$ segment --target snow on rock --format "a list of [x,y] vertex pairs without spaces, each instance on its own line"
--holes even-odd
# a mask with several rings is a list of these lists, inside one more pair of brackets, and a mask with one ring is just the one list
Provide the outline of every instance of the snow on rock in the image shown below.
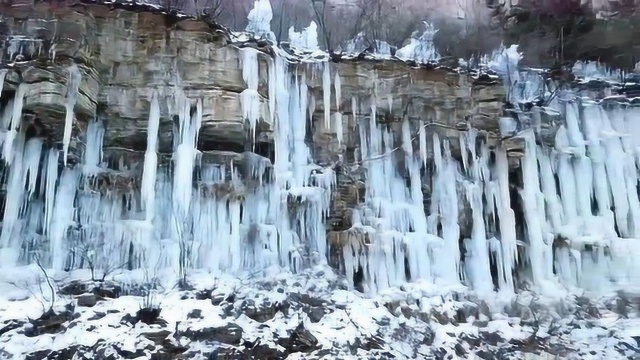
[[409,41],[409,44],[397,50],[396,57],[402,60],[407,61],[412,60],[418,63],[426,63],[439,61],[440,56],[435,47],[433,40],[434,36],[438,31],[433,25],[425,21],[424,23],[426,30],[420,35],[419,31],[415,31]]
[[[266,270],[261,277],[236,278],[193,271],[188,277],[190,291],[177,288],[160,273],[123,271],[112,274],[110,284],[119,283],[120,292],[107,294],[103,283],[90,281],[88,272],[67,273],[52,271],[48,274],[61,290],[53,303],[48,292],[37,290],[45,280],[43,273],[35,265],[1,273],[2,291],[0,297],[0,357],[8,359],[57,357],[72,358],[146,358],[180,354],[189,358],[205,359],[215,355],[232,357],[313,359],[330,358],[425,358],[440,357],[467,358],[477,356],[520,358],[546,352],[568,358],[597,358],[624,359],[638,350],[633,339],[640,322],[634,309],[623,304],[633,305],[640,297],[632,294],[611,294],[594,301],[570,293],[560,302],[525,292],[517,296],[478,298],[460,288],[440,288],[418,283],[387,291],[371,298],[346,290],[347,284],[327,266],[314,267],[295,275],[274,268]],[[46,309],[52,304],[55,317],[42,318],[42,303]],[[97,301],[85,302],[87,296],[97,296]],[[626,319],[615,320],[623,310]]]

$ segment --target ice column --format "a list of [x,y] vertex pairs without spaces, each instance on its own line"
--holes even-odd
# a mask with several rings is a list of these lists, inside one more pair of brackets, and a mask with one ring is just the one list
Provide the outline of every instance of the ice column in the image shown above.
[[29,86],[27,83],[21,83],[18,87],[13,102],[8,104],[13,105],[11,113],[7,112],[3,119],[3,127],[9,127],[8,131],[5,136],[3,147],[3,158],[9,166],[13,162],[14,140],[18,135],[18,132],[22,118],[22,111],[24,99]]
[[330,129],[330,121],[331,101],[330,103],[331,95],[331,82],[330,65],[328,62],[323,64],[322,86],[323,90],[323,96],[324,118],[324,125],[326,129]]
[[448,140],[442,146],[438,135],[434,132],[433,141],[435,171],[433,178],[433,186],[429,232],[434,235],[438,235],[438,228],[441,228],[441,236],[443,240],[443,253],[440,257],[438,266],[439,276],[449,283],[455,284],[460,282],[460,250],[459,246],[460,230],[458,223],[458,212],[459,214],[457,187],[459,176],[457,165],[451,157]]
[[260,116],[260,96],[258,92],[259,79],[258,54],[257,50],[250,48],[243,48],[241,51],[241,56],[243,68],[243,78],[248,88],[241,93],[240,98],[244,117],[248,122],[252,141],[255,141],[256,129]]
[[74,200],[76,196],[77,185],[79,177],[77,169],[65,168],[60,179],[60,185],[58,186],[55,198],[55,204],[52,217],[49,241],[50,241],[50,250],[52,266],[55,269],[64,269],[69,253],[69,244],[65,241],[67,229],[73,224],[74,210]]
[[74,115],[74,108],[76,103],[81,80],[81,74],[77,66],[75,64],[68,68],[67,95],[66,94],[65,111],[66,111],[63,138],[63,161],[66,167],[68,150],[71,138]]
[[544,215],[544,199],[540,189],[540,180],[537,161],[537,157],[535,139],[533,131],[530,129],[524,132],[523,135],[525,142],[525,154],[521,161],[524,186],[520,193],[523,205],[526,223],[528,243],[529,243],[528,254],[534,283],[540,285],[551,277],[552,264],[548,263],[548,254],[551,250],[551,241],[554,239],[545,239],[546,235],[544,231],[546,225]]
[[178,139],[178,144],[174,153],[173,196],[174,215],[178,217],[179,221],[183,221],[189,215],[193,184],[193,171],[197,150],[197,141],[202,119],[202,103],[199,98],[196,103],[196,110],[192,117],[189,99],[183,97],[178,98],[179,122],[177,131]]
[[100,170],[100,164],[102,160],[102,152],[103,138],[105,130],[102,121],[95,119],[90,121],[87,128],[86,137],[86,143],[84,155],[83,173],[86,175],[92,175],[96,173]]
[[341,101],[342,103],[341,94],[341,80],[340,76],[337,71],[335,75],[334,83],[336,102],[336,113],[334,113],[334,124],[333,129],[334,127],[336,133],[338,145],[341,145],[343,140],[343,122],[341,108]]
[[145,217],[147,221],[152,221],[154,212],[155,199],[156,174],[158,165],[157,148],[158,135],[160,120],[160,112],[157,92],[154,91],[151,98],[149,120],[147,131],[147,147],[145,154],[141,190],[141,196],[142,204],[145,210]]
[[500,289],[508,291],[514,291],[514,282],[512,274],[516,264],[517,258],[517,243],[515,227],[516,226],[515,217],[510,200],[508,170],[508,162],[505,148],[501,147],[495,151],[496,159],[496,166],[495,170],[498,184],[498,190],[496,202],[498,215],[500,220],[499,226],[502,261],[502,272],[505,278],[501,279]]

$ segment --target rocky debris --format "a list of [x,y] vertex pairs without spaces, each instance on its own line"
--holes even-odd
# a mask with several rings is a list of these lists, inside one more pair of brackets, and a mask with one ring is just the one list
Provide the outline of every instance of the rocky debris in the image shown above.
[[58,293],[62,295],[78,296],[86,294],[93,294],[99,299],[111,298],[111,299],[119,297],[122,291],[121,286],[113,282],[107,281],[92,281],[74,280],[60,286]]
[[0,336],[4,335],[3,334],[16,329],[22,328],[26,323],[26,322],[18,320],[12,319],[10,320],[4,321],[0,326]]
[[241,301],[238,311],[244,314],[255,321],[263,323],[274,318],[278,312],[286,313],[289,308],[289,304],[286,300],[281,302],[273,303],[268,300],[264,299],[260,304],[256,304],[254,300],[246,299]]
[[230,323],[221,327],[206,327],[199,329],[188,328],[185,330],[180,332],[181,335],[193,341],[202,341],[209,342],[214,341],[227,344],[236,345],[240,343],[243,333],[243,329],[235,323]]
[[29,322],[30,326],[26,328],[24,334],[28,337],[34,337],[43,334],[51,334],[60,332],[64,330],[64,325],[74,319],[74,310],[73,305],[69,304],[62,309],[55,309],[51,308],[48,310],[37,319],[30,319]]
[[150,340],[157,345],[160,345],[164,343],[167,338],[172,332],[168,330],[157,330],[159,331],[151,332],[147,332],[140,334],[144,337]]
[[[325,273],[311,270],[298,274],[280,274],[268,280],[221,280],[212,287],[209,279],[194,282],[193,290],[173,289],[167,292],[158,291],[141,297],[127,296],[99,301],[92,307],[80,306],[69,308],[65,316],[57,306],[55,316],[41,319],[36,326],[19,319],[0,319],[0,343],[10,344],[19,343],[47,344],[43,337],[78,339],[88,334],[103,334],[93,346],[78,346],[77,341],[69,340],[67,345],[53,349],[40,348],[35,345],[20,353],[0,353],[0,358],[65,359],[112,359],[147,358],[161,360],[195,358],[240,359],[244,358],[281,359],[289,357],[312,359],[356,357],[361,358],[486,358],[521,359],[527,356],[629,358],[638,347],[636,339],[600,320],[615,318],[616,303],[627,308],[628,319],[621,317],[619,321],[631,321],[627,327],[633,326],[636,316],[633,294],[625,294],[626,302],[617,294],[599,300],[575,295],[558,302],[523,291],[510,302],[497,302],[458,290],[425,297],[415,297],[420,288],[407,285],[379,297],[369,298],[341,289],[342,279],[328,269]],[[198,300],[198,294],[204,290],[221,301]],[[83,297],[87,289],[75,286]],[[30,301],[14,300],[12,304]]]
[[309,331],[305,328],[303,323],[300,323],[295,330],[290,333],[289,337],[279,339],[277,344],[286,349],[287,353],[305,352],[310,352],[316,349],[318,345],[318,342],[315,336]]
[[97,296],[93,294],[82,294],[75,297],[77,306],[86,307],[92,307],[96,305],[97,301]]

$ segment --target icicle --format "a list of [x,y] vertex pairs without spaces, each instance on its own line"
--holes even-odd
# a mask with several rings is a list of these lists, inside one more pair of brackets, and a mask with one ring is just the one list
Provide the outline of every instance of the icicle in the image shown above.
[[511,202],[509,190],[508,165],[508,161],[505,149],[501,147],[495,152],[496,158],[496,170],[498,181],[499,190],[498,195],[497,210],[500,221],[499,226],[500,226],[501,262],[500,266],[502,269],[503,279],[502,290],[513,292],[515,284],[513,279],[512,272],[515,267],[517,259],[516,231],[515,230],[516,225],[515,216],[511,206]]
[[197,100],[196,111],[192,118],[190,115],[190,104],[188,99],[182,97],[179,116],[179,141],[176,149],[174,153],[174,178],[173,199],[176,216],[180,216],[180,222],[189,214],[193,185],[192,181],[193,177],[193,170],[196,154],[197,138],[201,122],[202,112],[202,103],[200,99]]
[[155,204],[155,197],[156,175],[158,163],[157,152],[157,145],[160,120],[160,112],[157,92],[153,91],[150,106],[149,121],[147,129],[147,147],[145,154],[141,190],[141,196],[142,204],[146,212],[146,220],[150,222],[153,218]]
[[322,84],[323,92],[324,121],[325,128],[330,129],[330,121],[331,101],[330,103],[331,95],[331,84],[330,63],[326,62],[328,63],[324,63],[323,68]]
[[77,100],[78,93],[82,77],[77,65],[73,64],[68,70],[67,92],[65,106],[66,115],[65,116],[65,122],[63,138],[63,162],[66,167],[68,150],[71,138],[74,115],[74,110]]
[[337,137],[338,145],[341,145],[343,141],[343,135],[344,137],[343,130],[343,117],[342,113],[338,112],[334,114],[334,124],[333,128],[335,129],[336,137]]
[[527,233],[529,244],[528,254],[532,272],[534,284],[538,285],[542,285],[544,281],[549,279],[550,274],[546,271],[551,267],[546,262],[546,257],[545,252],[550,250],[550,246],[546,246],[543,234],[544,219],[540,215],[540,202],[541,194],[540,189],[535,140],[532,130],[528,130],[523,134],[525,142],[525,154],[522,160],[522,166],[524,186],[520,193],[522,198],[527,226]]
[[1,94],[3,90],[4,84],[8,70],[6,69],[0,69],[0,94]]
[[105,130],[102,121],[95,119],[89,122],[86,134],[86,144],[84,156],[83,173],[86,175],[93,175],[99,171],[102,158],[102,151],[103,139]]
[[336,102],[336,108],[339,113],[341,109],[342,100],[341,97],[341,80],[340,76],[338,72],[335,73],[334,81],[334,85]]
[[419,124],[420,124],[419,135],[419,145],[420,157],[423,163],[423,165],[426,169],[428,158],[427,146],[426,133],[426,128],[423,120],[421,120]]
[[256,131],[257,125],[260,118],[260,96],[258,92],[259,81],[258,52],[252,48],[244,48],[240,50],[243,67],[243,78],[248,88],[241,93],[240,98],[243,111],[243,116],[248,122],[252,141],[255,141]]
[[18,132],[22,116],[22,111],[24,99],[29,85],[26,83],[21,83],[18,88],[15,95],[11,116],[9,124],[9,129],[5,137],[3,147],[3,152],[2,157],[9,165],[13,162],[14,140],[18,134]]
[[43,188],[45,189],[44,197],[45,203],[45,210],[43,226],[43,235],[48,236],[54,208],[55,201],[56,185],[58,178],[58,171],[59,151],[55,149],[51,149],[47,155],[47,163],[46,172],[44,178],[45,179]]
[[65,241],[67,229],[72,225],[74,212],[74,203],[79,175],[76,169],[65,168],[60,179],[60,184],[57,190],[55,198],[55,205],[51,221],[50,236],[50,251],[52,262],[53,269],[64,269],[69,253],[68,245]]
[[24,153],[24,175],[27,186],[27,196],[26,200],[28,201],[35,192],[36,188],[42,151],[43,142],[41,138],[32,138],[26,143]]
[[[23,202],[25,190],[24,161],[25,134],[23,129],[18,134],[16,140],[12,145],[13,146],[14,160],[9,170],[9,175],[7,183],[7,192],[2,225],[1,242],[3,248],[16,248],[14,243],[19,234],[14,234],[14,228],[19,218],[20,212]],[[17,258],[11,260],[14,264]]]

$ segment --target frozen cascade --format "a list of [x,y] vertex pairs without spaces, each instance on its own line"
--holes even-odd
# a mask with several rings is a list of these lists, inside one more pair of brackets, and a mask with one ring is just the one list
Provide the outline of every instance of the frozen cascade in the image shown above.
[[[605,105],[567,95],[551,105],[562,119],[553,144],[539,144],[536,129],[511,128],[509,132],[525,145],[519,167],[511,167],[506,144],[491,145],[482,133],[471,128],[456,139],[435,129],[426,117],[381,122],[377,114],[398,105],[392,96],[379,97],[375,88],[365,98],[343,93],[340,67],[328,64],[294,63],[279,55],[267,58],[255,49],[241,49],[242,73],[247,88],[241,94],[241,107],[253,141],[259,121],[266,121],[267,94],[258,94],[259,80],[267,81],[269,115],[273,128],[273,161],[254,150],[235,154],[232,162],[212,163],[198,144],[205,111],[203,101],[176,87],[174,93],[151,93],[144,159],[113,158],[102,146],[109,119],[77,120],[85,146],[81,164],[65,164],[70,138],[65,131],[62,151],[32,133],[22,118],[22,103],[29,86],[23,83],[1,111],[4,134],[3,152],[6,193],[0,242],[2,266],[30,262],[33,249],[47,265],[61,270],[84,266],[89,258],[97,267],[170,268],[183,275],[186,267],[238,274],[276,265],[293,271],[331,260],[329,254],[341,254],[346,276],[353,287],[374,293],[409,281],[450,286],[465,285],[480,293],[517,290],[517,281],[527,281],[543,291],[559,284],[597,290],[637,282],[638,266],[634,260],[640,229],[640,203],[637,190],[640,159],[637,123],[640,111],[626,104]],[[338,177],[332,168],[317,166],[313,147],[309,145],[310,126],[324,125],[343,150],[355,137],[354,170],[365,177],[364,194],[351,213],[351,228],[341,230],[342,241],[327,246],[327,224]],[[491,66],[497,71],[534,83],[533,76],[517,72],[517,48],[508,48],[497,54]],[[158,153],[160,119],[175,119],[171,162]],[[66,104],[71,126],[80,76],[70,69],[70,88]],[[521,100],[539,96],[533,86],[522,89]],[[105,179],[127,182],[106,189],[98,184]],[[354,125],[352,135],[341,137],[345,120]],[[345,107],[343,96],[351,97],[351,117]],[[324,113],[317,120],[312,117],[322,104]]]

